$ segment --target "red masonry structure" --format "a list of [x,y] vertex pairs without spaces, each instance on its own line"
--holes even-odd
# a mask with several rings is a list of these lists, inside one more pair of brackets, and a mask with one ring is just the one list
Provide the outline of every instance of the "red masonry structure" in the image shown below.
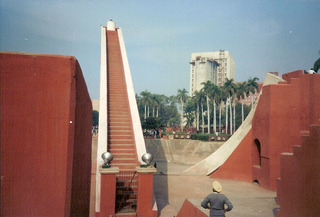
[[78,61],[74,57],[66,56],[0,52],[1,82],[1,216],[22,216],[26,217],[41,216],[89,216],[90,190],[91,156],[91,133],[92,105]]
[[309,126],[315,124],[320,125],[320,74],[304,74],[301,70],[285,74],[282,76],[285,81],[278,84],[272,84],[263,87],[256,111],[252,121],[252,129],[247,135],[228,159],[218,170],[210,175],[214,178],[231,179],[249,181],[255,181],[259,182],[261,186],[273,190],[277,189],[276,181],[280,176],[280,163],[281,153],[286,152],[293,152],[293,146],[301,144],[301,135],[309,130]]
[[281,173],[280,179],[278,179],[277,188],[277,203],[281,206],[277,213],[277,217],[289,217],[312,216],[320,216],[320,183],[319,185],[320,177],[320,125],[310,125],[310,134],[302,136],[302,142],[301,146],[293,146],[293,153],[283,153],[281,156],[281,165],[280,169]]

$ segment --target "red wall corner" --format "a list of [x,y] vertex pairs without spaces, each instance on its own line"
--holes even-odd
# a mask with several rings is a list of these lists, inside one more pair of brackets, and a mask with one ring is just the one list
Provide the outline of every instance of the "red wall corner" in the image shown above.
[[208,216],[204,213],[198,208],[191,203],[190,202],[188,199],[186,199],[183,204],[177,216],[178,217],[194,216],[195,217],[206,217]]
[[88,216],[90,197],[91,134],[92,104],[79,65],[74,57],[66,56],[18,53],[0,52],[1,89],[1,216]]

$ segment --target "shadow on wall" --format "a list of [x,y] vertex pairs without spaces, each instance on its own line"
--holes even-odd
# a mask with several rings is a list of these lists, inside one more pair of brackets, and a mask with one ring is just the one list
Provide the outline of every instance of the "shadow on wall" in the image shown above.
[[259,140],[257,139],[254,140],[255,147],[253,149],[253,165],[261,166],[261,145]]
[[154,176],[153,188],[158,208],[158,215],[161,216],[161,210],[169,204],[168,191],[168,182],[167,178],[168,168],[167,161],[171,160],[166,158],[165,150],[161,144],[161,140],[157,139],[154,140],[146,140],[146,146],[147,152],[152,154],[153,156],[153,160],[152,164],[157,168],[157,172]]

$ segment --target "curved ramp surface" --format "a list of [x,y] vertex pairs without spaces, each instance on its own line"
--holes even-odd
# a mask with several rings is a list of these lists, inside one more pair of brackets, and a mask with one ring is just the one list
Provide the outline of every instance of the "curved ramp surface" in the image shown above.
[[[250,130],[252,126],[252,120],[255,113],[259,98],[258,98],[254,105],[252,110],[250,112],[247,117],[241,125],[228,141],[223,144],[220,148],[205,159],[184,171],[186,173],[198,174],[205,175],[209,175],[219,168],[229,157],[238,146]],[[267,73],[263,86],[271,84],[276,84],[280,81],[285,81],[279,77],[269,73]],[[262,93],[261,89],[259,97]]]

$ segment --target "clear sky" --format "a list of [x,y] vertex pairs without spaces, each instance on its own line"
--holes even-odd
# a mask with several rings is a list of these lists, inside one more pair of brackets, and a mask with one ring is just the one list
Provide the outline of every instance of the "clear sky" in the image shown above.
[[100,47],[100,25],[105,25],[110,18],[116,22],[116,26],[122,28],[133,81],[136,93],[146,90],[152,93],[170,95],[176,95],[178,89],[184,88],[189,91],[189,64],[191,53],[224,50],[229,50],[234,57],[236,65],[236,81],[244,81],[251,77],[258,77],[262,82],[267,71],[277,71],[281,74],[298,69],[310,69],[319,56],[320,46],[320,0],[227,0],[205,0],[201,1],[189,0],[102,0],[94,0],[90,1],[78,0],[0,0],[0,51],[14,51],[36,53],[70,55],[74,56],[78,59],[84,75],[91,98],[99,99]]

